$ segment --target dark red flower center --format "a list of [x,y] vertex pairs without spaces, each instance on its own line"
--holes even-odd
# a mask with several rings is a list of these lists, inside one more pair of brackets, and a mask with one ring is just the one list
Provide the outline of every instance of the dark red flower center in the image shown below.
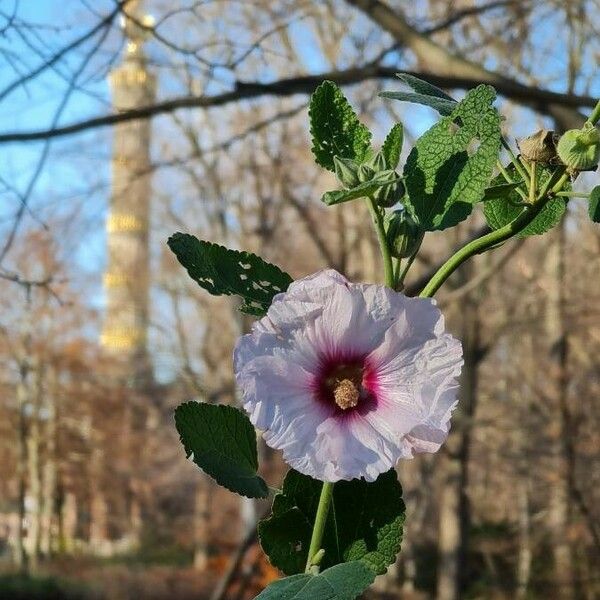
[[357,409],[366,408],[373,403],[375,399],[370,386],[371,378],[370,370],[363,357],[343,360],[327,358],[322,359],[315,389],[317,399],[330,406],[335,406],[337,410],[343,412]]

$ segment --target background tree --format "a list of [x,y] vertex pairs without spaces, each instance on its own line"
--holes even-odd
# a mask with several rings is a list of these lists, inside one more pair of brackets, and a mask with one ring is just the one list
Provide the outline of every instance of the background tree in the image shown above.
[[[326,77],[341,84],[381,142],[392,121],[402,120],[408,142],[434,122],[429,110],[379,99],[380,90],[401,88],[394,74],[406,70],[456,94],[485,80],[498,88],[505,131],[526,136],[543,125],[563,129],[578,124],[600,91],[595,1],[420,1],[409,4],[382,0],[173,1],[114,1],[29,4],[15,0],[0,7],[0,150],[3,154],[0,200],[0,412],[0,543],[11,549],[5,556],[34,568],[38,559],[83,549],[111,554],[127,550],[123,540],[133,518],[142,519],[138,556],[169,548],[181,563],[206,567],[215,579],[240,541],[238,504],[228,504],[182,457],[172,424],[172,408],[184,398],[235,402],[230,363],[231,343],[244,327],[232,302],[204,298],[176,265],[163,244],[173,230],[183,230],[220,243],[259,252],[297,277],[329,264],[356,279],[373,280],[380,266],[366,211],[354,206],[325,211],[318,199],[335,181],[315,168],[309,151],[306,112],[308,94]],[[426,593],[449,599],[475,592],[544,597],[558,589],[568,597],[598,594],[600,538],[598,527],[598,344],[597,285],[599,238],[577,201],[571,203],[563,226],[552,239],[518,241],[456,274],[452,289],[440,297],[456,334],[465,340],[469,359],[459,423],[445,455],[401,467],[412,521],[398,567],[384,584],[390,593]],[[97,343],[102,322],[101,274],[105,265],[103,225],[111,186],[109,166],[115,125],[143,120],[152,124],[151,309],[150,344],[156,383],[146,394],[133,395],[117,380],[112,362],[101,356]],[[122,59],[125,38],[119,22],[126,13],[146,35],[150,69],[157,75],[157,99],[151,105],[113,112],[105,79]],[[422,277],[451,250],[436,234],[426,236],[423,255],[410,274],[406,289],[414,294]],[[140,432],[125,435],[136,405],[150,408]],[[458,244],[483,225],[475,217],[453,242]],[[131,488],[131,464],[147,486]],[[142,498],[137,517],[132,514],[132,497]],[[236,573],[250,570],[250,552]],[[154,15],[154,23],[143,19],[144,10]],[[257,564],[254,573],[269,573]]]

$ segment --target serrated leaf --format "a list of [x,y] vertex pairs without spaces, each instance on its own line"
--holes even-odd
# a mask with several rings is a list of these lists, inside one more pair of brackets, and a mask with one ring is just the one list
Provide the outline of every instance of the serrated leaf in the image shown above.
[[596,223],[600,223],[600,186],[596,186],[591,190],[590,194],[588,210],[589,215],[591,220]]
[[379,97],[427,106],[435,110],[444,117],[450,115],[456,106],[457,102],[431,96],[408,92],[380,92]]
[[457,101],[442,90],[431,84],[425,81],[406,73],[398,73],[398,78],[411,88],[413,92],[385,92],[379,93],[380,97],[423,105],[432,108],[444,116],[450,115],[456,107]]
[[219,484],[233,492],[252,498],[265,498],[268,494],[268,488],[264,480],[257,474],[258,460],[255,430],[247,416],[236,408],[224,405],[213,405],[191,401],[180,405],[175,412],[176,427],[188,458],[192,456],[195,463]]
[[464,100],[457,105],[450,116],[443,118],[419,139],[410,153],[404,168],[404,176],[408,197],[405,201],[406,208],[425,231],[441,230],[456,225],[470,214],[474,204],[482,200],[486,188],[489,184],[500,149],[501,139],[499,114],[492,105],[496,95],[493,87],[481,85],[468,93]]
[[354,561],[332,567],[316,575],[306,574],[300,574],[278,580],[272,583],[255,598],[255,600],[353,600],[373,583],[376,574],[363,563],[358,561]]
[[[509,194],[501,198],[489,200],[484,205],[484,215],[490,228],[497,229],[506,225],[514,220],[526,209],[513,203],[521,202],[521,198],[516,191],[512,190]],[[557,197],[550,200],[541,211],[527,227],[517,235],[522,238],[534,235],[540,235],[550,230],[559,223],[566,209],[566,202],[564,198]],[[538,165],[538,180],[541,186],[551,177],[552,170]],[[515,176],[514,167],[510,166],[507,171],[511,177]],[[493,182],[498,184],[505,180],[499,175]]]
[[486,202],[487,201],[500,198],[508,198],[512,192],[522,185],[522,180],[517,182],[509,183],[502,183],[496,184],[486,188],[483,196],[482,201]]
[[379,94],[381,97],[424,105],[434,109],[444,116],[450,115],[457,105],[457,101],[442,90],[431,84],[425,81],[406,73],[398,73],[398,78],[411,88],[414,92],[383,92]]
[[386,161],[386,165],[388,169],[395,169],[399,163],[403,142],[403,127],[402,123],[396,123],[387,135],[382,147],[381,151]]
[[199,240],[190,234],[176,233],[168,239],[169,248],[176,254],[178,260],[186,269],[191,278],[212,295],[237,295],[244,299],[240,311],[257,316],[264,315],[276,294],[284,292],[293,280],[287,273],[251,253],[229,249],[214,243]]
[[417,93],[450,101],[456,104],[457,101],[440,88],[426,81],[408,73],[399,73],[395,75]]
[[[405,508],[401,497],[402,491],[395,470],[380,475],[376,482],[368,483],[363,480],[341,481],[335,484],[332,503],[323,540],[324,557],[321,564],[325,568],[336,564],[360,559],[378,574],[385,573],[388,566],[394,562],[401,545]],[[291,469],[286,476],[281,493],[276,495],[273,503],[272,516],[259,523],[259,534],[261,545],[273,565],[289,575],[301,572],[305,566],[322,483]]]
[[[368,197],[384,186],[388,186],[393,184],[400,178],[386,181],[384,177],[378,178],[377,175],[374,179],[360,184],[352,189],[344,190],[335,190],[324,193],[320,200],[328,206],[335,205],[359,198]],[[389,172],[382,172],[387,176]]]
[[363,161],[371,150],[371,134],[367,127],[359,121],[354,111],[338,86],[330,81],[324,81],[315,91],[311,97],[309,110],[310,128],[312,139],[312,151],[318,164],[333,172],[335,168],[333,160],[334,156],[353,159],[359,162]]

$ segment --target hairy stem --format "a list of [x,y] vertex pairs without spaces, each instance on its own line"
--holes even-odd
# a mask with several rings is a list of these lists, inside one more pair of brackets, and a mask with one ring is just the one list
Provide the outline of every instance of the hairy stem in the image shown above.
[[592,112],[586,122],[592,125],[596,125],[596,124],[600,119],[600,99],[595,106]]
[[[512,178],[507,171],[500,160],[497,160],[497,167],[499,171],[502,175],[507,183],[514,183]],[[515,190],[521,197],[523,200],[527,200],[527,197],[523,190],[519,187],[515,188]]]
[[367,203],[375,228],[384,265],[385,285],[393,289],[394,287],[394,272],[392,260],[386,237],[382,215],[373,198],[367,198]]
[[398,291],[402,291],[404,287],[404,281],[411,267],[415,260],[419,250],[421,246],[420,242],[418,246],[409,258],[407,263],[403,270],[401,271],[395,279],[395,289]]
[[515,155],[507,141],[502,137],[501,142],[503,146],[508,153],[511,159],[511,161],[516,170],[524,181],[528,181],[528,177],[524,166],[516,155]]
[[536,197],[537,182],[536,181],[536,163],[532,161],[531,166],[530,174],[529,191],[529,200],[530,204],[534,204]]
[[314,563],[315,556],[320,552],[322,541],[333,493],[334,483],[327,482],[323,482],[323,486],[321,492],[310,543],[305,572],[310,573]]

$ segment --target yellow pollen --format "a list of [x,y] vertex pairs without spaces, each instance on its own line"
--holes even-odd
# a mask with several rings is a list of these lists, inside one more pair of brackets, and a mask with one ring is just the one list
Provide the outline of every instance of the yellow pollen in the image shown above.
[[355,407],[358,403],[360,398],[360,394],[359,390],[353,381],[349,379],[343,379],[338,381],[333,391],[335,403],[343,410]]

